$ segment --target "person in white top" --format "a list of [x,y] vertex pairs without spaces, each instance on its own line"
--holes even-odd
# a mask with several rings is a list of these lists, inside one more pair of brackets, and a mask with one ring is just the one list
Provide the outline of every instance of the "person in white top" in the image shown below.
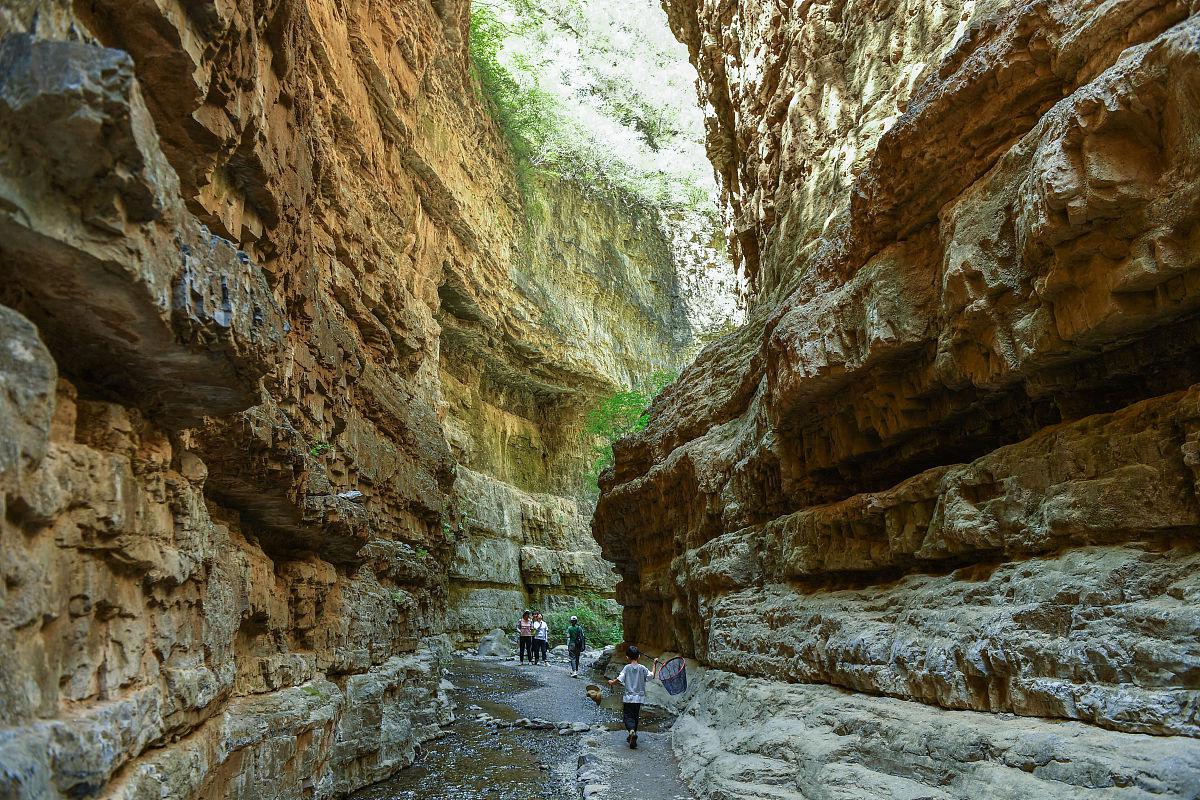
[[627,741],[631,749],[637,749],[637,731],[641,707],[645,701],[645,690],[647,678],[656,678],[659,660],[655,657],[652,670],[639,663],[640,651],[635,645],[631,645],[625,650],[629,662],[616,678],[608,682],[610,686],[620,683],[624,686],[623,705],[623,719],[627,732]]
[[533,644],[534,664],[539,663],[538,659],[540,655],[540,662],[544,667],[548,662],[548,652],[549,626],[544,620],[542,613],[539,612],[534,615],[533,632],[534,640]]

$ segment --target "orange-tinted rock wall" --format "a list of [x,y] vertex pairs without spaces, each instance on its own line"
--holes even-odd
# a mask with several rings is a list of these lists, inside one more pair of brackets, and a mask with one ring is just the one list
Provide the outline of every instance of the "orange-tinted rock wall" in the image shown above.
[[[531,478],[480,457],[505,489],[534,477],[538,493],[563,490],[569,436],[586,401],[676,357],[689,340],[662,235],[651,222],[587,234],[579,261],[595,246],[613,264],[638,266],[620,290],[538,268],[537,253],[556,249],[526,218],[510,159],[469,70],[467,2],[121,1],[17,0],[0,5],[0,623],[0,797],[337,797],[394,773],[449,719],[440,670],[449,652],[450,590],[465,508],[454,487],[459,464],[505,447],[479,407],[546,442],[527,461],[550,466]],[[538,554],[545,583],[568,577],[602,593],[612,586],[591,545],[587,553]],[[572,297],[607,339],[596,353],[556,308]],[[534,514],[550,542],[568,546],[579,520]]]

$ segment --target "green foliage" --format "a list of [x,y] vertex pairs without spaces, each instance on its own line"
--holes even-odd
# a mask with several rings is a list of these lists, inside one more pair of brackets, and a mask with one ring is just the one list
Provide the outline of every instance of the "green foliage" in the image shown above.
[[331,446],[329,443],[322,441],[314,441],[308,451],[309,455],[313,457],[318,457],[331,450]]
[[587,643],[591,646],[601,646],[620,643],[624,637],[620,615],[610,614],[603,599],[593,596],[582,597],[574,608],[547,613],[545,617],[550,629],[550,640],[552,647],[565,642],[571,616],[577,616],[584,630]]
[[[533,219],[541,211],[534,180],[538,172],[569,181],[619,204],[660,211],[714,209],[708,162],[704,158],[700,117],[685,122],[679,109],[680,95],[687,96],[689,87],[663,92],[663,78],[672,65],[668,48],[679,48],[662,18],[662,31],[653,31],[644,10],[632,14],[603,10],[608,0],[473,0],[470,19],[469,50],[480,93],[511,151],[527,215]],[[682,51],[673,56],[685,61]]]
[[585,476],[585,488],[590,492],[596,492],[599,475],[614,462],[613,445],[624,436],[645,429],[650,419],[649,408],[655,398],[663,389],[677,378],[678,374],[665,371],[656,371],[642,387],[626,391],[619,391],[602,399],[587,414],[583,431],[585,443],[590,445],[593,455],[589,469]]
[[[515,32],[503,22],[493,6],[479,2],[472,4],[469,32],[469,52],[482,97],[499,128],[512,155],[517,171],[518,182],[527,205],[533,202],[532,191],[535,158],[550,133],[550,128],[557,116],[554,99],[535,85],[523,85],[512,71],[501,61],[500,54],[508,37]],[[541,16],[530,0],[512,0],[521,27],[526,27]]]

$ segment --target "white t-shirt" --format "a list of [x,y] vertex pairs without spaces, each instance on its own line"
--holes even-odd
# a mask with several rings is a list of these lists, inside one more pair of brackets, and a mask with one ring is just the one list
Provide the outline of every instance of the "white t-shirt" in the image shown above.
[[651,670],[639,663],[630,663],[625,666],[617,678],[625,687],[623,702],[628,703],[644,703],[646,681],[650,674]]
[[548,641],[548,624],[544,621],[535,621],[533,624],[533,634],[536,639]]

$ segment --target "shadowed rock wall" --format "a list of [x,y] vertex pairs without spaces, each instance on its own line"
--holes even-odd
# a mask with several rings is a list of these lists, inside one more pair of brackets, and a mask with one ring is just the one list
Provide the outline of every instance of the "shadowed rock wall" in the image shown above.
[[[573,548],[581,526],[560,505],[571,434],[586,400],[672,358],[690,337],[654,226],[594,205],[565,240],[581,242],[572,264],[602,263],[607,273],[565,275],[551,262],[559,190],[549,186],[545,226],[529,225],[501,137],[479,99],[467,65],[467,3],[184,2],[17,0],[0,7],[0,626],[0,797],[337,797],[403,768],[449,714],[440,684],[464,506],[487,488],[538,497],[529,526],[545,535],[520,552],[522,570],[552,586],[572,580],[606,592],[612,583],[590,547]],[[539,442],[530,455],[508,458],[514,429]],[[456,490],[456,472],[483,470]]]
[[630,638],[698,657],[710,670],[677,732],[676,747],[700,792],[712,797],[1196,796],[1200,772],[1197,441],[1200,288],[1197,253],[1200,18],[1187,2],[846,2],[810,4],[668,0],[671,21],[701,71],[701,95],[713,106],[708,147],[734,215],[737,252],[757,295],[747,328],[709,347],[656,404],[649,429],[618,446],[616,469],[605,478],[593,530],[623,578],[618,590]]

